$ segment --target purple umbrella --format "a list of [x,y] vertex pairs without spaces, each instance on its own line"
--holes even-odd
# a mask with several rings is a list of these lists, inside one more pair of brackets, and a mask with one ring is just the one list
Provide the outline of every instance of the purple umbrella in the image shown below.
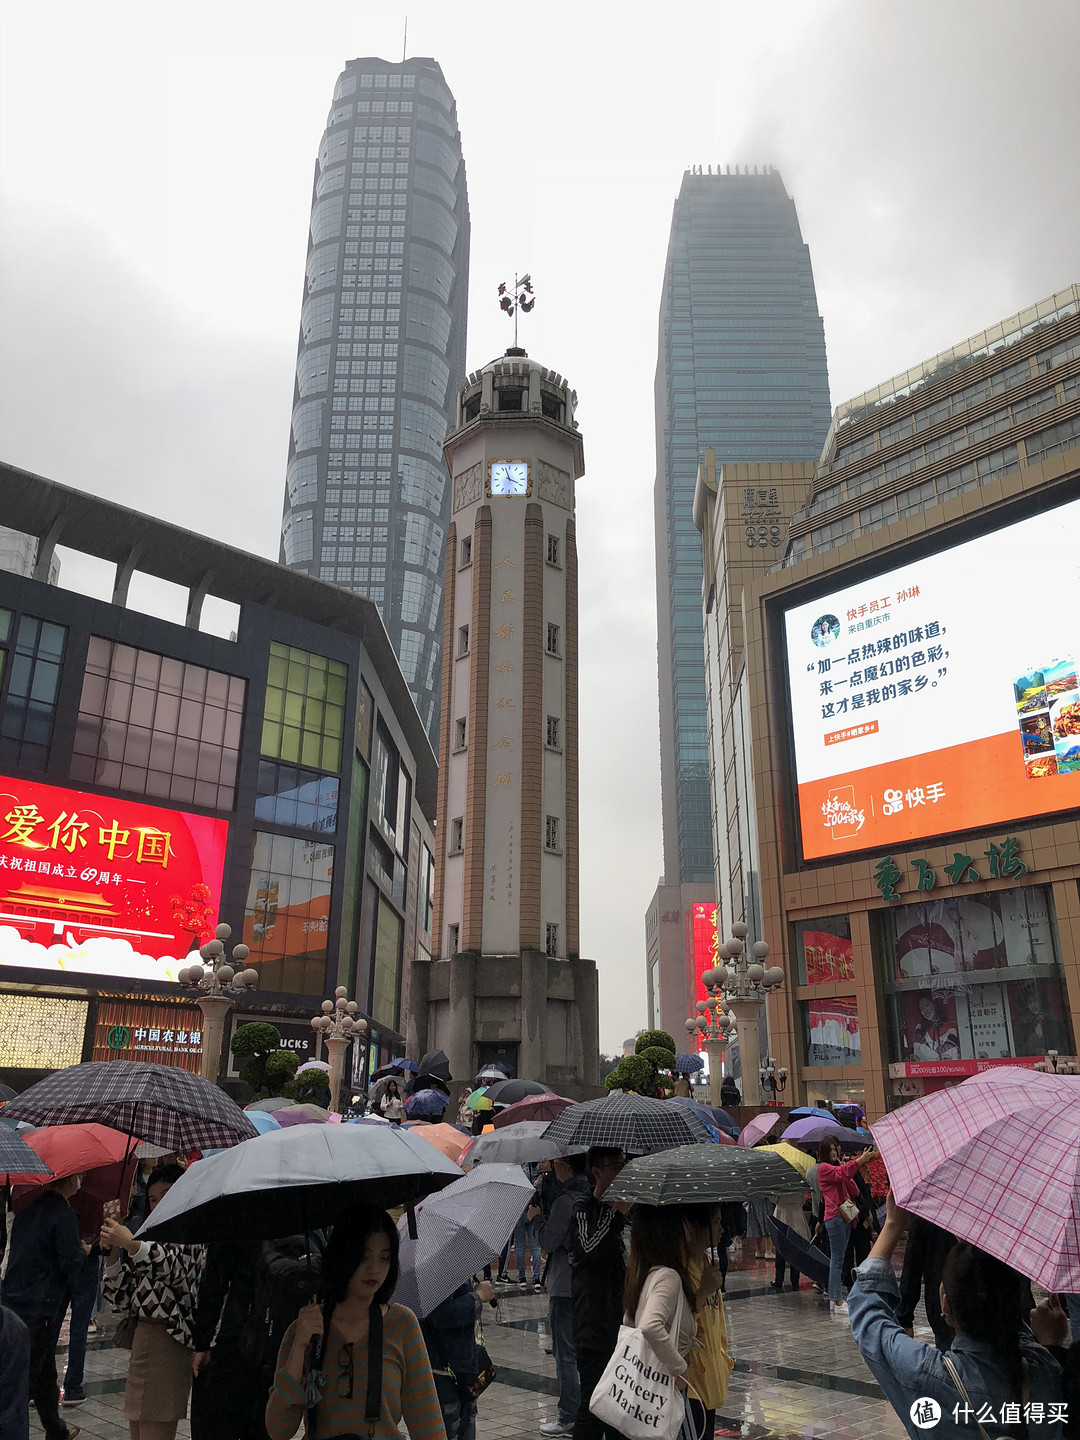
[[737,1142],[740,1147],[752,1147],[772,1131],[778,1123],[780,1118],[776,1112],[770,1114],[764,1113],[754,1116],[741,1131]]
[[802,1145],[815,1145],[825,1138],[834,1138],[841,1147],[864,1148],[865,1142],[851,1130],[834,1122],[826,1122],[817,1117],[808,1117],[790,1124],[782,1133],[780,1139]]
[[440,1090],[430,1089],[423,1089],[410,1096],[405,1103],[406,1114],[411,1118],[418,1118],[441,1114],[445,1111],[449,1102],[446,1094]]

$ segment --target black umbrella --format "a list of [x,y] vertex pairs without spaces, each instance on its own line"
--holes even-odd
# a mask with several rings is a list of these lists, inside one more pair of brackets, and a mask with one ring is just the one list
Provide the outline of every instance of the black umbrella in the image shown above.
[[807,1275],[810,1280],[822,1286],[827,1286],[830,1266],[829,1257],[814,1243],[805,1239],[785,1224],[769,1216],[769,1223],[777,1250],[801,1274]]
[[806,1182],[794,1167],[774,1153],[732,1146],[690,1144],[633,1159],[620,1171],[605,1198],[649,1205],[686,1204],[716,1204],[804,1191]]
[[259,1133],[244,1112],[218,1087],[187,1070],[145,1062],[117,1060],[106,1062],[90,1062],[66,1068],[41,1080],[5,1106],[4,1117],[44,1125],[96,1122],[176,1152],[215,1147],[230,1147]]
[[507,1105],[516,1103],[530,1095],[547,1094],[553,1093],[549,1086],[527,1079],[504,1079],[487,1086],[484,1096],[494,1104]]
[[260,1111],[268,1113],[272,1113],[295,1106],[299,1103],[297,1100],[279,1096],[251,1102],[243,1108],[248,1111]]
[[462,1171],[431,1144],[408,1130],[389,1125],[323,1125],[298,1126],[271,1132],[202,1161],[188,1169],[158,1205],[138,1233],[142,1236],[182,1243],[207,1243],[218,1240],[269,1239],[329,1226],[349,1206],[361,1202],[383,1208],[411,1204],[461,1178]]
[[15,1099],[17,1093],[10,1087],[0,1081],[0,1102],[5,1102]]
[[30,1145],[16,1133],[4,1127],[0,1127],[0,1174],[5,1175],[37,1174],[52,1175],[53,1172]]
[[452,1080],[448,1058],[442,1050],[434,1050],[426,1053],[420,1060],[417,1072],[418,1076],[433,1076],[447,1082]]
[[643,1155],[689,1144],[712,1141],[706,1126],[689,1111],[652,1098],[626,1093],[569,1106],[551,1122],[544,1133],[544,1138],[567,1147],[565,1153],[593,1146],[619,1147],[628,1154]]

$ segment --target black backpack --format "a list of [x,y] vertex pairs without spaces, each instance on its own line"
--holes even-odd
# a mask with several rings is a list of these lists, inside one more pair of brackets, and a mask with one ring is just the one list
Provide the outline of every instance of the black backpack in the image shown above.
[[317,1297],[325,1237],[317,1232],[308,1236],[296,1235],[262,1243],[256,1257],[252,1301],[239,1336],[239,1348],[244,1359],[259,1369],[274,1372],[283,1336],[301,1308]]

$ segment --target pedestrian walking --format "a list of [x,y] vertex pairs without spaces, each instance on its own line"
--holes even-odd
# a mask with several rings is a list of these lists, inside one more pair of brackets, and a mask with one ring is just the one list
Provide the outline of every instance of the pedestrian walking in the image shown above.
[[490,1282],[481,1280],[478,1284],[465,1282],[449,1297],[433,1309],[421,1322],[441,1411],[447,1440],[475,1440],[477,1407],[472,1388],[481,1367],[477,1328],[483,1304],[494,1300],[494,1290]]
[[554,1174],[560,1188],[545,1219],[538,1206],[529,1207],[529,1218],[538,1225],[538,1240],[548,1258],[544,1284],[548,1294],[550,1327],[558,1390],[557,1418],[539,1425],[540,1433],[548,1437],[567,1437],[572,1435],[580,1404],[580,1388],[572,1331],[572,1293],[569,1242],[574,1208],[579,1198],[591,1188],[585,1173],[586,1157],[579,1154],[554,1161]]
[[101,1301],[103,1255],[98,1243],[103,1214],[103,1201],[81,1187],[69,1201],[79,1220],[79,1238],[86,1248],[81,1270],[72,1283],[54,1322],[54,1345],[58,1342],[64,1318],[70,1305],[67,1358],[61,1394],[61,1408],[71,1408],[85,1403],[84,1374],[89,1327]]
[[846,1317],[848,1313],[843,1297],[844,1262],[852,1226],[860,1218],[856,1201],[859,1193],[855,1178],[856,1171],[867,1169],[878,1153],[875,1149],[869,1148],[850,1160],[842,1163],[839,1146],[832,1136],[820,1140],[817,1176],[824,1204],[824,1225],[829,1243],[830,1265],[828,1290],[830,1314]]
[[[193,1376],[192,1326],[197,1289],[204,1261],[204,1247],[140,1241],[118,1220],[106,1217],[101,1230],[101,1245],[108,1251],[103,1281],[106,1297],[131,1323],[131,1350],[124,1395],[123,1415],[132,1429],[133,1440],[174,1440],[178,1423],[185,1418]],[[179,1165],[163,1165],[154,1170],[147,1179],[146,1191],[150,1216],[184,1171]]]
[[573,1440],[611,1440],[616,1435],[591,1413],[588,1403],[614,1350],[622,1320],[625,1273],[624,1242],[628,1225],[629,1203],[608,1201],[603,1197],[627,1159],[621,1149],[595,1146],[586,1155],[586,1168],[594,1186],[575,1202],[567,1245],[571,1268],[571,1331],[579,1378],[579,1406],[573,1427]]
[[911,1216],[908,1225],[902,1272],[899,1284],[900,1293],[897,1317],[899,1323],[909,1336],[913,1334],[914,1317],[920,1298],[924,1298],[926,1319],[934,1333],[937,1348],[942,1351],[950,1350],[954,1333],[943,1317],[940,1294],[941,1281],[946,1258],[957,1241],[956,1236],[917,1216]]
[[1045,1420],[1038,1427],[1041,1440],[1061,1440],[1063,1425],[1053,1412],[1064,1400],[1061,1369],[1053,1355],[1035,1340],[1028,1327],[1022,1278],[1006,1265],[966,1242],[954,1245],[944,1264],[941,1282],[943,1317],[956,1333],[949,1353],[909,1337],[895,1313],[900,1292],[892,1266],[892,1254],[907,1228],[908,1216],[888,1195],[886,1222],[867,1259],[860,1267],[848,1301],[852,1333],[865,1360],[913,1440],[921,1440],[927,1431],[917,1425],[919,1406],[930,1406],[929,1420],[940,1408],[940,1421],[933,1426],[934,1440],[970,1440],[974,1428],[1007,1427],[1002,1407],[1009,1404],[1018,1416],[1037,1405]]
[[77,1191],[83,1177],[76,1173],[47,1185],[15,1216],[11,1229],[7,1269],[0,1290],[0,1302],[19,1317],[29,1332],[29,1395],[48,1440],[67,1440],[80,1432],[70,1429],[60,1415],[55,1355],[55,1319],[71,1286],[81,1277],[88,1247],[80,1242],[78,1218],[68,1202]]
[[[793,1232],[809,1243],[810,1231],[806,1213],[804,1209],[804,1198],[798,1195],[777,1197],[772,1212],[773,1218],[786,1226]],[[793,1292],[800,1288],[800,1274],[793,1264],[787,1260],[777,1245],[776,1248],[774,1280],[769,1287],[778,1292],[783,1290],[785,1267],[788,1271],[790,1287]]]
[[358,1204],[339,1215],[324,1252],[322,1272],[323,1302],[306,1304],[284,1335],[266,1413],[266,1429],[272,1440],[291,1440],[306,1417],[308,1440],[353,1434],[381,1440],[400,1440],[398,1428],[403,1417],[412,1440],[445,1440],[445,1432],[429,1358],[419,1322],[411,1309],[390,1301],[399,1275],[398,1232],[386,1212]]
[[[710,1214],[707,1228],[690,1226],[687,1235],[688,1271],[695,1294],[696,1327],[694,1344],[690,1350],[687,1377],[689,1388],[689,1407],[695,1440],[714,1440],[716,1411],[725,1401],[729,1378],[735,1362],[729,1353],[726,1323],[720,1284],[716,1280],[721,1273],[713,1258],[712,1244],[715,1216]],[[737,1435],[738,1431],[723,1430],[722,1435],[728,1438]]]
[[13,1311],[0,1305],[0,1435],[6,1440],[29,1440],[29,1402],[30,1336],[26,1323]]
[[535,1293],[540,1293],[542,1288],[541,1280],[542,1270],[541,1249],[533,1222],[529,1218],[527,1206],[516,1224],[512,1240],[516,1261],[519,1291],[528,1292],[530,1285],[526,1278],[526,1248],[531,1260],[532,1288]]

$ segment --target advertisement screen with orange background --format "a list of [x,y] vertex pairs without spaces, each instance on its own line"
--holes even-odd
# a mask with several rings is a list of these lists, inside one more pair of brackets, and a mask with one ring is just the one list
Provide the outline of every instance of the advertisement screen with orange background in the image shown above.
[[[802,851],[809,860],[915,841],[928,836],[998,826],[1080,807],[1080,500],[1062,505],[786,611],[784,621]],[[1026,588],[1009,582],[1016,576],[1033,577]]]

